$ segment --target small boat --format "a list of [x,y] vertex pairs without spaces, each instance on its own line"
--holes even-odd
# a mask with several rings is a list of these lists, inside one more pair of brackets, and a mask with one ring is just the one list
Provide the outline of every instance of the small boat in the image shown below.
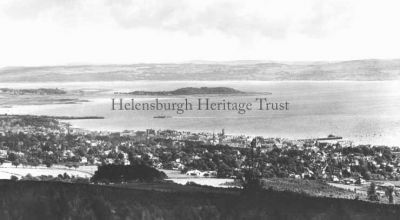
[[167,118],[171,118],[171,116],[159,115],[157,116],[152,117],[155,118],[164,119]]

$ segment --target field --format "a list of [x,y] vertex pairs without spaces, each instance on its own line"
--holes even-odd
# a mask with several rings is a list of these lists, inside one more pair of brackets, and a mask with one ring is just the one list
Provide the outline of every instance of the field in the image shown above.
[[168,176],[168,180],[170,180],[174,182],[179,184],[184,185],[190,182],[201,185],[211,186],[216,187],[222,187],[226,188],[230,187],[234,187],[235,186],[231,184],[227,184],[227,183],[231,183],[235,180],[231,179],[210,178],[202,177],[197,177],[189,176],[185,174],[181,174],[181,172],[176,170],[169,170],[161,169],[159,170],[163,172]]
[[349,199],[355,199],[357,195],[354,191],[340,188],[332,186],[324,182],[319,181],[315,180],[301,180],[286,178],[272,178],[270,179],[264,179],[265,184],[265,188],[270,188],[274,190],[281,191],[289,191],[308,195],[312,196],[323,197],[331,197]]
[[44,175],[48,176],[50,175],[54,177],[58,176],[59,174],[63,175],[65,173],[71,176],[89,178],[94,174],[95,170],[97,170],[97,166],[81,166],[77,168],[69,168],[65,166],[56,165],[49,168],[45,166],[39,166],[35,167],[27,166],[23,166],[21,165],[17,167],[8,165],[0,165],[0,179],[10,179],[11,176],[16,176],[19,178],[23,177],[29,174],[33,176],[39,176]]

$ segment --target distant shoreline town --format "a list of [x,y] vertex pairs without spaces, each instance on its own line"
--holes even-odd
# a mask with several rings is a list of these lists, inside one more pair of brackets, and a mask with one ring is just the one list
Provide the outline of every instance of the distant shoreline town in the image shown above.
[[49,166],[56,164],[94,165],[115,164],[129,165],[132,161],[138,160],[157,168],[179,170],[184,173],[194,170],[213,172],[216,177],[225,178],[239,178],[246,167],[244,160],[248,158],[250,141],[256,140],[256,148],[260,155],[260,173],[265,177],[281,177],[307,179],[322,179],[336,182],[346,179],[352,179],[400,180],[400,147],[361,145],[355,145],[350,141],[333,135],[323,138],[296,140],[277,138],[252,137],[243,135],[227,135],[224,130],[218,133],[199,132],[199,133],[170,130],[158,130],[148,129],[144,131],[103,132],[89,131],[71,127],[66,123],[61,122],[55,118],[42,116],[31,116],[3,115],[0,119],[0,163],[8,162],[17,166],[21,164],[36,166],[42,164]]

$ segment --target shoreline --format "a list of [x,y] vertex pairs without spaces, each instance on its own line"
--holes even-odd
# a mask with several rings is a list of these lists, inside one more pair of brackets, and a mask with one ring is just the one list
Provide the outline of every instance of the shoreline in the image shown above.
[[[201,133],[213,133],[217,129],[199,130],[181,129],[157,127],[151,127],[131,129],[101,129],[103,128],[98,129],[86,128],[81,126],[77,126],[71,123],[71,128],[83,130],[90,132],[121,133],[125,131],[140,131],[148,129],[161,130],[173,130],[178,132]],[[0,118],[5,117],[32,117],[53,119],[61,121],[65,121],[94,120],[101,120],[106,119],[106,117],[100,116],[58,116],[38,115],[22,114],[24,115],[2,113],[4,114],[0,114]],[[266,138],[279,138],[285,140],[292,140],[297,141],[317,139],[323,136],[296,136],[285,135],[269,136],[265,134],[246,133],[230,132],[227,136],[243,136],[247,137],[252,138],[259,136]],[[392,148],[396,147],[400,147],[400,143],[383,143],[367,142],[356,139],[349,138],[345,135],[340,135],[347,141],[351,141],[355,145],[370,145],[371,147],[376,146],[386,146]],[[177,119],[185,119],[185,117],[170,117]],[[230,118],[236,118],[234,117],[227,117]],[[170,118],[168,118],[165,120],[169,120]],[[329,131],[326,135],[329,135]],[[252,117],[251,115],[247,117]]]
[[103,119],[106,117],[100,116],[57,116],[39,115],[31,115],[27,114],[21,115],[15,114],[9,115],[11,114],[0,114],[0,118],[3,117],[36,117],[41,118],[39,117],[46,118],[60,120],[78,120],[95,119]]

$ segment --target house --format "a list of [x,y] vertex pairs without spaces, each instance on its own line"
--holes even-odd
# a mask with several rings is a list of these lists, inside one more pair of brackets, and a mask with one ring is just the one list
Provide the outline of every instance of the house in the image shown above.
[[339,178],[337,176],[333,175],[332,174],[331,178],[333,182],[339,182]]
[[180,163],[173,161],[172,164],[172,169],[175,170],[182,170],[186,167],[181,163]]
[[105,163],[108,164],[114,164],[115,160],[111,158],[106,158]]
[[7,158],[8,152],[7,154],[7,150],[0,150],[0,158],[4,158],[3,159]]
[[330,136],[332,137],[322,138],[318,138],[316,139],[317,145],[321,145],[325,146],[330,144],[331,145],[339,143],[337,142],[344,141],[341,139],[343,139],[342,137]]
[[81,161],[79,161],[83,164],[87,164],[88,163],[88,159],[85,157],[81,157]]
[[352,178],[347,178],[343,179],[343,181],[346,185],[355,184],[356,182],[356,180]]
[[124,158],[123,163],[126,167],[127,166],[131,164],[129,160],[125,159]]
[[307,170],[303,173],[301,175],[303,179],[306,178],[312,178],[314,176],[314,172],[312,171],[308,168],[306,168]]
[[196,160],[200,160],[201,158],[201,157],[197,155],[193,155],[195,156],[192,156],[192,159]]
[[366,183],[366,181],[364,179],[360,178],[358,178],[356,182],[356,184],[361,185],[367,184]]
[[12,162],[7,160],[3,162],[0,166],[1,167],[13,167]]
[[99,158],[95,157],[93,160],[93,164],[96,165],[101,165],[102,164]]
[[70,150],[64,150],[63,153],[63,158],[70,158],[75,156],[75,154]]
[[202,172],[198,170],[190,170],[186,172],[186,175],[193,176],[201,176]]
[[395,188],[395,185],[391,183],[387,182],[383,182],[385,183],[377,183],[376,185],[378,190],[382,190],[384,191],[388,188]]
[[217,171],[204,171],[206,172],[202,172],[201,175],[201,176],[206,177],[216,177],[217,175]]
[[301,176],[297,174],[292,173],[288,175],[290,176],[288,177],[296,179],[301,179]]

